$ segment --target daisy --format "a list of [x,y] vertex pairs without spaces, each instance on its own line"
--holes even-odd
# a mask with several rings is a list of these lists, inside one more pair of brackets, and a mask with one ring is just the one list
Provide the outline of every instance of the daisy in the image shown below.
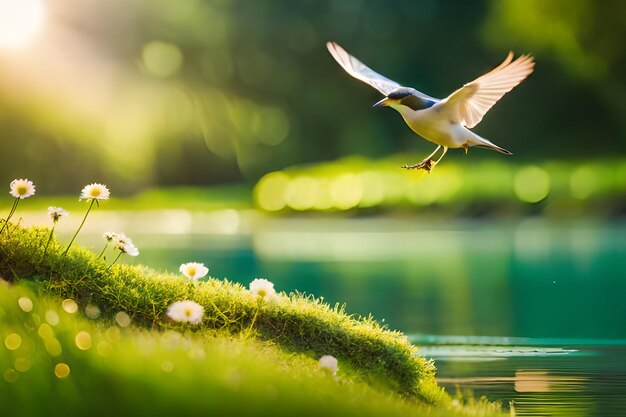
[[15,199],[15,200],[9,214],[6,219],[1,230],[0,228],[0,233],[4,230],[8,223],[11,218],[15,212],[20,200],[27,198],[35,194],[35,187],[32,181],[25,179],[14,179],[10,184],[10,193]]
[[93,183],[86,186],[82,189],[81,194],[79,198],[81,200],[89,199],[102,200],[108,200],[110,196],[110,192],[106,186],[102,184],[97,183]]
[[48,214],[53,221],[53,223],[57,223],[61,217],[66,217],[69,213],[61,207],[56,207],[52,206],[48,208]]
[[110,196],[110,192],[106,186],[102,184],[97,183],[93,183],[88,185],[83,188],[80,195],[79,200],[87,199],[91,201],[87,211],[82,221],[67,247],[63,255],[65,256],[68,252],[71,246],[84,224],[88,215],[93,207],[94,203],[98,203],[99,206],[99,200],[108,200]]
[[199,304],[194,301],[187,300],[183,301],[179,301],[172,304],[169,308],[166,315],[175,321],[180,322],[188,322],[194,324],[200,324],[202,320],[204,312],[204,308]]
[[336,358],[330,355],[323,355],[319,360],[319,366],[323,369],[330,371],[332,375],[336,375],[337,371],[339,370],[338,366],[338,362]]
[[132,257],[138,256],[139,252],[138,248],[133,244],[132,240],[122,233],[118,233],[117,236],[117,240],[115,244],[115,249],[118,249],[120,252],[113,262],[109,266],[107,269],[114,265],[121,256],[122,254],[126,254]]
[[52,240],[56,225],[60,218],[68,215],[69,213],[65,210],[59,207],[52,206],[48,208],[48,214],[53,221],[53,225],[48,239],[44,251],[44,257],[47,252],[47,250],[51,241]]
[[124,253],[132,257],[135,257],[139,255],[139,251],[138,248],[130,241],[128,241],[123,244],[118,244],[117,248],[123,253]]
[[24,199],[30,197],[35,194],[35,186],[32,181],[25,179],[14,179],[10,184],[10,190],[11,188],[10,194],[14,197],[20,199]]
[[117,233],[115,239],[116,240],[115,244],[115,248],[118,249],[123,253],[129,254],[131,256],[136,256],[140,253],[137,248],[133,243],[132,240],[123,233]]
[[277,295],[273,283],[265,279],[261,278],[254,279],[249,285],[250,291],[252,295],[260,297],[265,301],[271,301],[276,299]]
[[181,273],[191,280],[197,281],[207,275],[209,268],[205,267],[203,263],[190,262],[188,263],[181,264],[179,269]]
[[116,244],[122,244],[122,245],[128,241],[130,241],[130,237],[129,239],[124,233],[117,233],[114,238],[116,242]]

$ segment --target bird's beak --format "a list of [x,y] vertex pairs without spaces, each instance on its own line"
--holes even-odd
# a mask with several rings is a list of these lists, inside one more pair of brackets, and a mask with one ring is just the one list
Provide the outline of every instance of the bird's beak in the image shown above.
[[387,97],[385,97],[373,105],[372,107],[388,106],[390,102],[390,99]]

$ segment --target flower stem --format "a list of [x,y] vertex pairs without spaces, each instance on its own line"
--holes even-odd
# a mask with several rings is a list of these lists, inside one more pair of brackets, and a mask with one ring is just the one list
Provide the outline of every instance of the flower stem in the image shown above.
[[44,251],[44,257],[46,256],[47,250],[51,241],[55,230],[56,225],[56,221],[53,225],[53,226],[46,244]]
[[92,199],[89,207],[80,225],[75,233],[72,238],[68,246],[62,256],[66,256],[72,244],[77,236],[79,232],[82,228],[85,222],[88,215],[91,210],[96,199]]
[[19,198],[16,198],[11,209],[9,214],[6,219],[4,224],[0,230],[0,233],[2,233],[16,210],[18,204],[20,200]]
[[252,332],[254,326],[259,313],[260,307],[257,302],[257,307],[254,315],[250,324],[250,325],[245,334],[243,337],[244,340],[247,340],[250,336]]
[[120,252],[113,262],[107,267],[107,270],[113,266],[121,256],[123,253],[121,250]]
[[99,255],[96,259],[97,260],[101,258],[105,252],[108,247],[109,243],[108,240],[105,244],[105,245],[103,249]]

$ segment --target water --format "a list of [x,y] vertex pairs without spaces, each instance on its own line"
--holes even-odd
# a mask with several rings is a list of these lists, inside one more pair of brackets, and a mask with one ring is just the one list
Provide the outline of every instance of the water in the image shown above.
[[[423,346],[421,353],[436,360],[439,383],[451,393],[470,389],[474,396],[486,395],[490,400],[500,401],[506,406],[513,400],[516,416],[626,416],[626,340],[558,339],[521,339],[491,338],[484,340],[473,338],[417,337],[415,342]],[[483,343],[479,347],[468,343]]]
[[417,222],[413,219],[274,219],[251,217],[230,211],[213,217],[187,218],[184,229],[171,228],[178,222],[146,222],[132,219],[123,225],[142,250],[140,261],[147,265],[176,272],[180,262],[204,261],[213,277],[232,279],[246,285],[257,276],[273,280],[278,290],[312,293],[330,302],[347,302],[348,312],[369,314],[410,335],[425,356],[435,358],[440,382],[449,391],[471,389],[475,394],[502,401],[506,408],[512,400],[518,416],[626,416],[626,223],[581,222],[556,224],[534,219],[517,222]]

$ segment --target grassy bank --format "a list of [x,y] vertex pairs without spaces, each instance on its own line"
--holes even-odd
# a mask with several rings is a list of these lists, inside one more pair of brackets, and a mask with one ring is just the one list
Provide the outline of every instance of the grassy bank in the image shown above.
[[[298,294],[282,295],[278,301],[269,303],[255,298],[239,284],[210,279],[197,285],[183,277],[160,274],[147,268],[116,265],[109,269],[106,263],[90,252],[79,248],[71,250],[66,257],[62,256],[63,249],[54,239],[44,255],[44,249],[49,231],[45,229],[27,229],[11,226],[0,238],[0,273],[5,280],[14,283],[27,283],[37,291],[65,299],[75,300],[81,308],[96,305],[101,314],[100,322],[109,323],[120,312],[127,314],[134,329],[151,329],[153,331],[135,330],[119,345],[120,355],[127,351],[130,358],[141,353],[145,346],[137,340],[147,340],[147,346],[156,346],[169,328],[193,334],[190,344],[209,351],[204,355],[218,358],[231,355],[230,363],[236,363],[239,356],[258,363],[250,369],[260,368],[259,374],[267,373],[265,366],[292,375],[277,377],[279,381],[312,373],[318,357],[329,354],[337,357],[349,388],[361,391],[361,395],[369,396],[374,389],[398,407],[406,407],[403,401],[446,409],[452,405],[451,400],[435,385],[433,364],[419,356],[415,347],[409,343],[403,334],[380,327],[373,319],[352,317],[340,306],[329,306],[316,299]],[[165,313],[172,302],[189,299],[200,303],[206,311],[201,325],[193,328],[174,324],[166,319]],[[113,381],[118,377],[106,372],[116,373],[130,385],[136,380],[148,392],[155,383],[148,373],[135,375],[121,363],[108,371],[92,359],[82,361],[86,375],[105,373],[97,384],[107,385],[106,377]],[[207,372],[199,370],[205,365],[187,364],[189,372],[198,373],[192,381],[202,385]],[[88,324],[93,346],[95,338],[103,338],[104,327]],[[142,360],[150,362],[158,374],[164,357],[150,355]],[[308,379],[301,384],[310,384],[309,395],[316,398],[317,383]],[[328,386],[328,395],[335,395],[336,383],[333,379]],[[71,326],[86,326],[85,322],[78,319]],[[285,382],[285,390],[291,398],[292,388]],[[71,345],[73,332],[69,332],[66,342]],[[357,395],[348,390],[341,395]],[[242,355],[234,355],[230,351],[240,351]],[[124,359],[129,363],[136,363],[131,359]]]
[[56,297],[36,296],[32,290],[21,285],[8,286],[0,285],[0,337],[3,342],[0,346],[0,402],[4,415],[16,417],[45,415],[50,416],[70,416],[77,415],[108,416],[117,414],[138,416],[185,415],[291,416],[295,414],[306,416],[329,415],[354,416],[409,416],[492,415],[493,406],[481,402],[464,408],[459,406],[433,407],[400,399],[385,389],[376,389],[358,380],[352,371],[340,371],[337,378],[319,368],[316,361],[305,354],[288,353],[271,343],[261,342],[254,338],[242,339],[224,335],[167,330],[163,331],[143,330],[135,326],[121,327],[114,321],[105,319],[89,320],[73,309],[73,304]]

